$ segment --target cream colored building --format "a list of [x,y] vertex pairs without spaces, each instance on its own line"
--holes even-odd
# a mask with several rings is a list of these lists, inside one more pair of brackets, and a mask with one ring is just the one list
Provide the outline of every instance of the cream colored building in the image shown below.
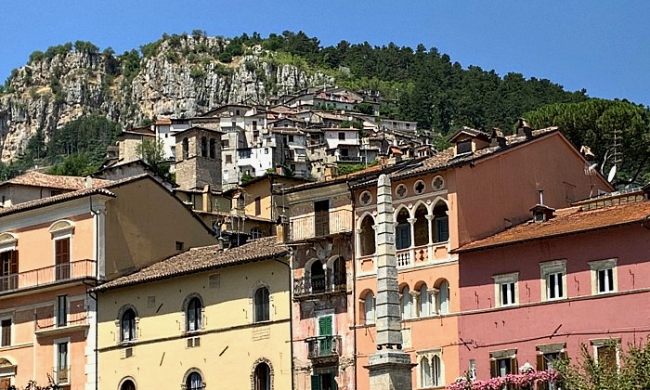
[[239,389],[266,390],[291,388],[290,299],[290,273],[287,248],[275,245],[275,237],[267,237],[227,250],[212,246],[193,249],[167,259],[135,273],[104,284],[96,289],[99,307],[99,389],[122,390],[145,389]]

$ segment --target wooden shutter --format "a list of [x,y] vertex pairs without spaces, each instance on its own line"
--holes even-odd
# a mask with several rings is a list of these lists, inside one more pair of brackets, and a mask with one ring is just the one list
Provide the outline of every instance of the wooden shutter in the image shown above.
[[315,236],[324,236],[329,234],[329,200],[314,202],[315,216]]
[[9,270],[9,274],[17,274],[19,271],[18,264],[18,252],[17,250],[13,250],[12,252],[11,250],[11,256]]
[[332,317],[330,316],[324,316],[319,318],[319,335],[323,336],[328,335],[332,335]]
[[318,375],[312,375],[311,378],[311,390],[321,390],[321,385],[320,376]]
[[11,330],[12,320],[10,319],[6,319],[1,321],[2,334],[1,335],[1,345],[4,346],[9,346],[11,343]]
[[61,239],[55,241],[55,248],[56,252],[55,257],[56,263],[57,265],[61,264],[70,263],[70,238],[65,238]]
[[490,372],[491,378],[495,378],[499,376],[498,366],[497,361],[496,359],[491,359],[490,362]]
[[516,358],[514,357],[510,359],[510,373],[513,374],[517,374],[518,372],[518,363]]

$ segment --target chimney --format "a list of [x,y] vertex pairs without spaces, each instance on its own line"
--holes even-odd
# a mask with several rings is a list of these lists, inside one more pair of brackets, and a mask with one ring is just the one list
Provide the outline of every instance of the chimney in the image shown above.
[[582,145],[580,149],[580,152],[587,161],[592,161],[595,159],[595,155],[594,154],[591,150],[589,146],[583,145]]
[[287,222],[286,223],[287,219],[285,215],[280,215],[277,222],[276,229],[276,244],[283,244],[288,241],[288,234],[289,230]]
[[491,146],[497,146],[501,148],[503,148],[507,146],[506,138],[505,137],[501,129],[497,128],[493,128],[491,135]]
[[334,165],[329,165],[325,167],[324,176],[325,179],[332,179],[338,176],[338,166]]
[[532,138],[532,129],[526,119],[523,118],[519,118],[516,125],[517,131],[517,135],[524,135],[528,139]]
[[203,189],[202,194],[202,210],[206,212],[208,212],[212,211],[211,194],[211,189],[209,184],[206,184]]

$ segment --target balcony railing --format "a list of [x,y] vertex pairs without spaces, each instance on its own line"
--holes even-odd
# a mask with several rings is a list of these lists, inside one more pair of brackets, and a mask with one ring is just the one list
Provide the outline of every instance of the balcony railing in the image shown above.
[[[290,240],[295,241],[304,240],[323,235],[321,234],[317,235],[315,227],[315,214],[310,214],[298,217],[292,217],[290,220]],[[352,231],[352,214],[350,210],[337,210],[335,211],[331,211],[327,214],[328,218],[327,225],[329,227],[328,234],[348,233]]]
[[337,161],[342,162],[360,162],[362,161],[362,157],[360,156],[347,156],[339,155],[341,156],[337,156]]
[[401,250],[396,253],[397,266],[402,267],[407,266],[412,264],[411,253],[410,249],[404,249],[406,250]]
[[298,278],[294,279],[294,297],[298,298],[311,296],[321,294],[344,293],[347,292],[347,275],[342,273],[333,273],[335,274],[323,275],[317,275]]
[[326,336],[320,336],[308,338],[306,340],[308,347],[308,359],[338,358],[341,348],[341,340],[339,336],[335,335],[328,335]]
[[16,291],[22,289],[44,286],[65,281],[87,278],[95,278],[95,260],[81,260],[68,263],[49,266],[37,269],[0,277],[0,294]]

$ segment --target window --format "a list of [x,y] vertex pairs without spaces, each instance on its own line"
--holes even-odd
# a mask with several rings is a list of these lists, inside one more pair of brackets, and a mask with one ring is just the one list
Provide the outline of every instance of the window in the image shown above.
[[331,372],[327,372],[311,376],[311,390],[337,390],[337,384],[335,378],[337,373]]
[[434,208],[433,213],[434,217],[433,221],[434,227],[434,242],[443,242],[449,240],[449,227],[448,218],[447,214],[448,210],[446,203],[442,202],[438,202]]
[[225,163],[227,164],[231,164],[232,162],[232,155],[228,154],[226,154],[225,157]]
[[315,218],[314,217],[315,225],[315,236],[325,236],[329,234],[329,200],[320,201],[314,202]]
[[338,135],[338,139],[340,140],[344,140],[346,139],[345,134],[345,132],[339,132]]
[[540,269],[542,281],[542,300],[552,300],[564,298],[566,295],[566,282],[565,278],[566,270],[566,260],[556,260],[554,261],[545,262],[540,264]]
[[54,240],[55,248],[55,256],[56,280],[66,280],[70,278],[70,237],[62,238]]
[[253,130],[257,130],[257,121],[254,121],[253,120],[252,125]]
[[[557,367],[558,361],[567,359],[566,353],[564,351],[565,343],[560,343],[556,344],[536,346],[539,353],[537,356],[537,371],[547,370],[552,371]],[[560,390],[559,384],[554,381],[546,382],[545,390]]]
[[466,141],[461,141],[456,144],[457,150],[457,154],[470,153],[472,150],[471,140],[464,140]]
[[213,138],[211,138],[210,141],[210,157],[211,159],[215,159],[216,157],[216,140]]
[[318,260],[311,264],[310,270],[309,279],[312,294],[313,293],[319,293],[325,291],[325,272],[323,268],[323,264]]
[[407,248],[411,246],[411,226],[408,220],[410,216],[408,212],[404,207],[399,212],[397,216],[397,224],[395,229],[396,237],[396,249],[398,250]]
[[254,199],[255,209],[255,215],[257,216],[261,215],[261,196],[260,198],[259,196]]
[[360,255],[363,256],[371,255],[375,253],[376,247],[375,237],[374,220],[370,215],[366,215],[363,219],[361,223],[361,231],[359,237]]
[[364,300],[364,308],[365,320],[365,324],[374,324],[376,319],[375,316],[375,300],[373,292],[369,291],[371,292],[366,293]]
[[440,387],[444,385],[443,366],[441,356],[442,351],[438,349],[433,351],[423,352],[418,352],[419,358],[419,387],[423,388]]
[[414,192],[417,194],[421,194],[423,193],[425,189],[425,185],[424,182],[420,180],[421,181],[417,181],[414,186]]
[[11,345],[12,327],[12,319],[10,318],[4,318],[0,321],[1,331],[1,335],[0,346],[7,346]]
[[369,205],[372,200],[372,196],[370,192],[369,191],[365,191],[360,195],[359,199],[361,204],[365,206],[365,205]]
[[518,369],[515,348],[510,350],[506,350],[493,352],[490,353],[490,367],[491,377],[503,377],[509,374],[513,374],[518,372]]
[[406,186],[403,184],[399,184],[401,185],[398,185],[395,191],[397,197],[400,198],[404,198],[406,195],[408,191]]
[[201,374],[195,371],[189,374],[186,379],[185,384],[185,389],[188,390],[199,390],[204,389],[204,385]]
[[402,317],[403,320],[411,318],[412,306],[412,301],[410,292],[408,286],[404,286],[400,292],[401,295],[400,300],[400,305]]
[[347,275],[346,262],[343,257],[339,257],[332,263],[332,271],[330,283],[335,291],[345,291],[347,287]]
[[418,308],[420,317],[424,317],[431,314],[430,309],[430,295],[427,286],[424,282],[420,287],[419,292],[419,306]]
[[125,380],[124,380],[120,387],[120,390],[137,390],[133,381],[129,379]]
[[597,339],[595,340],[591,340],[590,342],[594,349],[594,357],[598,365],[607,368],[612,369],[618,367],[619,363],[619,347],[620,339]]
[[254,390],[271,390],[271,376],[270,367],[265,362],[261,362],[255,367],[254,374]]
[[250,234],[252,240],[258,239],[263,237],[263,234],[260,228],[256,227],[255,227],[251,229]]
[[192,332],[199,331],[202,326],[202,305],[201,300],[197,297],[192,297],[189,302],[186,309],[186,332]]
[[414,246],[421,246],[429,244],[429,220],[425,217],[427,217],[428,211],[424,204],[420,204],[415,212],[414,233]]
[[269,292],[266,287],[262,287],[257,289],[254,296],[255,316],[254,322],[270,321],[270,311]]
[[518,303],[518,282],[518,273],[512,273],[510,274],[499,275],[492,277],[495,281],[495,295],[498,308],[499,307],[514,305]]
[[175,249],[178,251],[183,251],[184,249],[184,242],[178,241],[176,241],[175,244]]
[[67,316],[68,312],[68,295],[61,295],[57,297],[57,310],[56,323],[58,327],[62,327],[68,325],[68,320]]
[[8,251],[0,252],[0,263],[1,268],[0,272],[0,291],[10,291],[18,288],[18,250],[10,250]]
[[136,316],[134,310],[129,308],[123,314],[120,321],[121,327],[121,341],[124,342],[132,341],[136,339],[136,322],[135,320]]
[[69,342],[67,341],[55,342],[56,359],[55,382],[58,384],[65,384],[69,383],[69,357],[68,352],[69,346]]
[[222,149],[226,149],[229,148],[229,140],[227,139],[222,139]]
[[204,157],[208,157],[208,142],[206,137],[202,137],[201,140],[201,156]]
[[448,314],[450,310],[450,299],[449,284],[446,280],[442,280],[442,281],[438,283],[438,288],[436,300],[436,310],[438,314]]
[[617,273],[616,271],[617,259],[606,259],[608,260],[593,261],[589,263],[592,273],[592,294],[598,294],[610,293],[616,291],[616,281]]
[[288,138],[288,142],[293,143],[294,141],[294,135],[289,135]]
[[187,159],[189,156],[189,142],[188,138],[184,137],[182,141],[182,159]]

